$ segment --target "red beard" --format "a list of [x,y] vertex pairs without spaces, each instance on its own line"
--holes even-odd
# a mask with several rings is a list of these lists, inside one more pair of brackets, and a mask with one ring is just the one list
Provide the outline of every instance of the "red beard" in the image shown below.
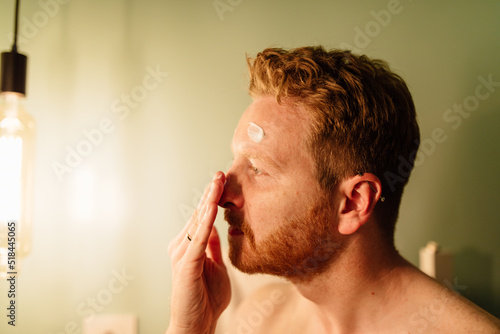
[[[322,195],[319,200],[301,215],[287,219],[268,236],[256,245],[253,231],[241,215],[228,209],[224,212],[225,219],[230,225],[242,231],[244,235],[237,238],[229,238],[229,257],[233,265],[241,271],[249,274],[260,273],[283,277],[293,281],[307,281],[326,270],[339,252],[341,238],[338,232],[334,234],[335,228],[330,213],[329,201]],[[244,247],[245,238],[249,247]]]

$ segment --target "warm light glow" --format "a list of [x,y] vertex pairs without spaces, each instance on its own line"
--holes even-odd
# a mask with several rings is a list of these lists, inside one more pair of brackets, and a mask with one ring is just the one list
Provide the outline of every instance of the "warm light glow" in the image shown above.
[[[30,115],[25,112],[23,104],[24,95],[13,92],[2,92],[0,96],[0,278],[5,278],[8,271],[20,273],[22,260],[30,253],[32,245],[32,194],[35,130],[34,122]],[[9,260],[15,260],[15,266],[8,265]],[[15,230],[8,230],[12,227],[13,221],[15,225]],[[8,243],[7,235],[13,242]]]
[[71,189],[69,205],[72,217],[80,223],[87,223],[94,218],[95,212],[96,187],[94,174],[90,170],[86,170],[83,166],[79,169],[75,171],[71,181],[70,189]]
[[0,221],[4,222],[13,220],[18,221],[20,220],[21,207],[21,178],[22,156],[22,140],[18,137],[0,137],[0,156],[2,160],[0,164]]
[[17,51],[17,42],[19,15],[19,0],[17,0],[15,7],[14,37],[11,52],[1,52],[0,109],[0,278],[19,274],[23,258],[31,252],[32,238],[32,194],[35,130],[34,121],[24,108],[24,101],[26,89],[27,57]]

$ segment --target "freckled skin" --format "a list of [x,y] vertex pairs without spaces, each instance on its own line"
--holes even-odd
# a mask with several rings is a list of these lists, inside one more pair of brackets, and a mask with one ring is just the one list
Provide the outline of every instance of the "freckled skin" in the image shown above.
[[[296,122],[296,116],[284,106],[276,104],[273,98],[263,98],[252,103],[242,116],[234,134],[232,148],[234,159],[233,165],[227,173],[227,180],[226,189],[221,199],[221,203],[230,202],[233,209],[240,211],[249,222],[255,233],[257,243],[274,229],[275,225],[266,222],[273,222],[279,225],[281,221],[306,203],[311,202],[320,190],[319,185],[313,181],[313,161],[310,155],[306,152],[304,138],[294,134],[307,131],[306,122]],[[247,132],[249,123],[258,124],[266,133],[265,138],[262,142],[256,143],[250,139]],[[249,173],[248,163],[253,163],[267,174],[258,181]],[[265,161],[255,161],[248,159],[248,155],[257,155],[269,157],[281,167],[279,171]],[[300,195],[292,198],[290,194]]]

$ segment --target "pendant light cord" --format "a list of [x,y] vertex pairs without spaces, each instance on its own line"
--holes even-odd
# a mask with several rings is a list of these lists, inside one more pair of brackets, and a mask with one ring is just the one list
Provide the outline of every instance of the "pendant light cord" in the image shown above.
[[20,4],[20,0],[15,0],[15,7],[14,30],[14,35],[12,47],[12,52],[1,52],[1,69],[0,92],[16,92],[25,95],[26,91],[27,58],[27,56],[20,53],[19,54],[17,49],[19,17]]
[[12,51],[13,53],[17,53],[17,44],[18,26],[19,7],[19,4],[20,0],[16,0],[15,9],[15,18],[14,35],[14,39],[12,47]]

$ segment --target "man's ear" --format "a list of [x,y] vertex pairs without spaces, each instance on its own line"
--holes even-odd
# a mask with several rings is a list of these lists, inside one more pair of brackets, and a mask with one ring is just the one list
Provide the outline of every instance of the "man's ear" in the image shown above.
[[342,234],[347,235],[355,233],[360,227],[366,223],[372,214],[375,206],[381,197],[382,191],[381,183],[378,177],[373,174],[367,173],[361,174],[345,179],[339,183],[338,189],[340,193],[341,199],[338,211],[339,218],[338,223],[338,231]]

